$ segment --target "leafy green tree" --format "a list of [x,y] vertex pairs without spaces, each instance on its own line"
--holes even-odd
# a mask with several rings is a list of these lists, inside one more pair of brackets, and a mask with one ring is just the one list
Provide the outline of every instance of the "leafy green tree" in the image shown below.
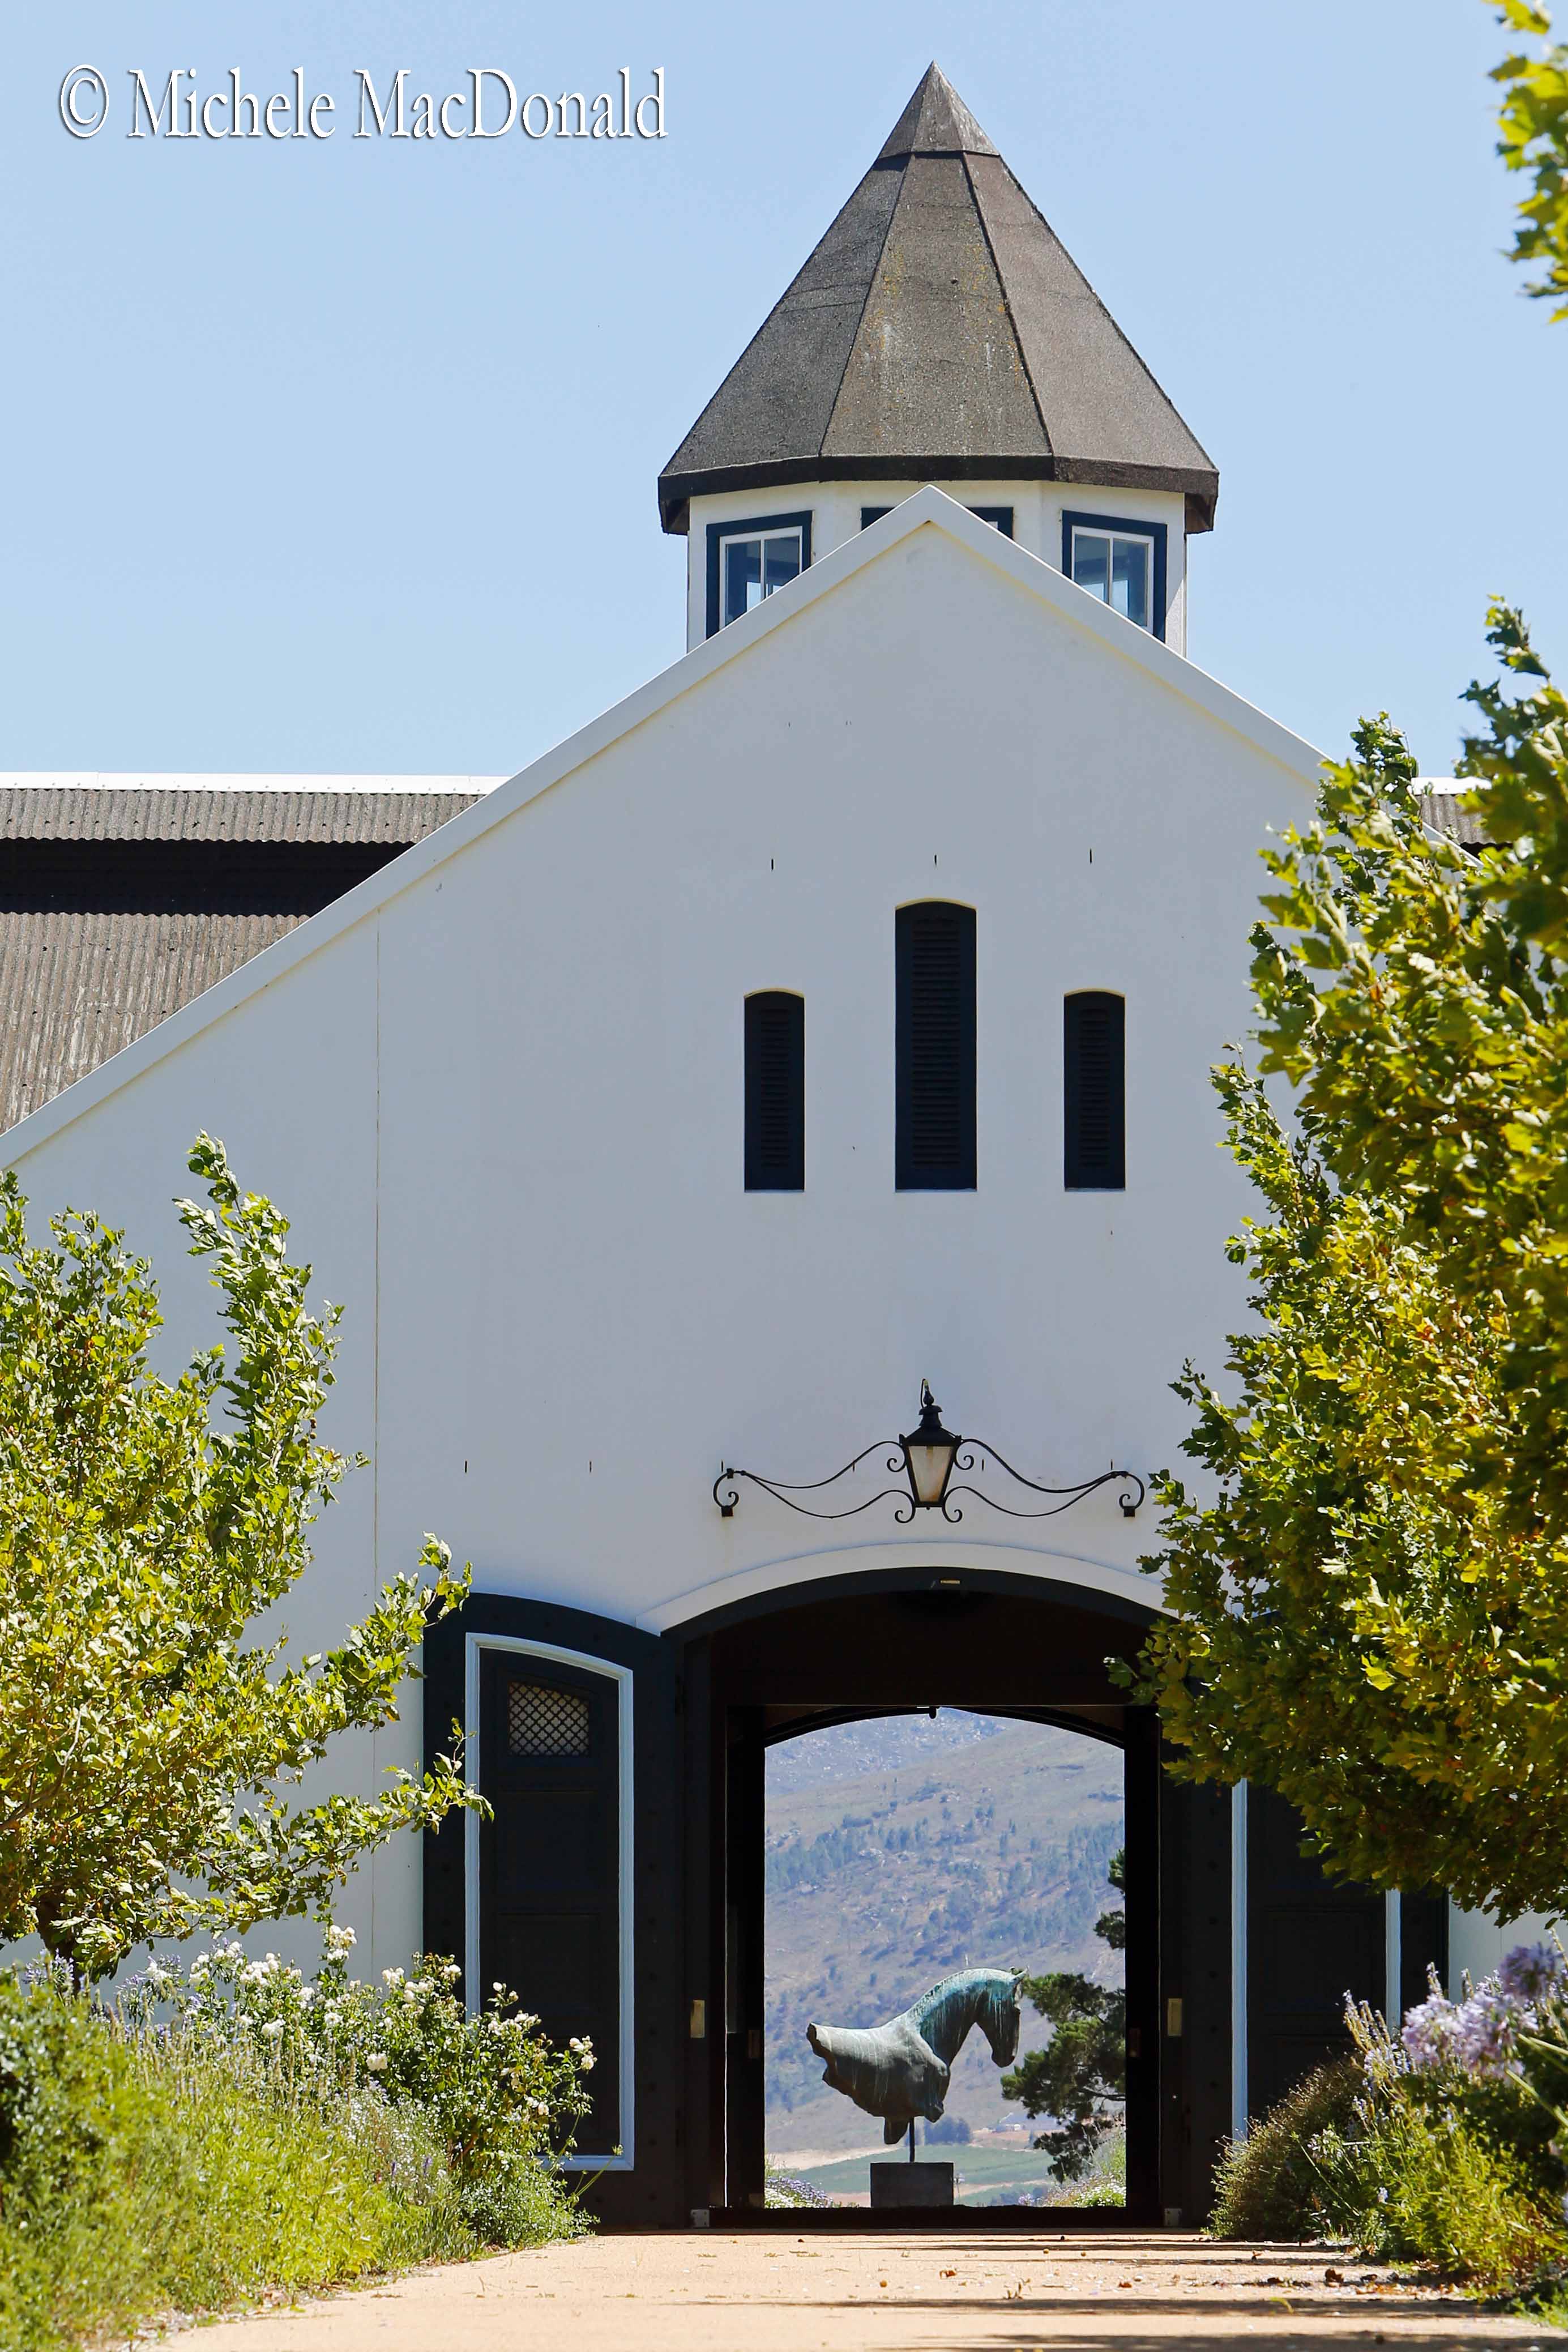
[[[1197,1415],[1185,1450],[1207,1475],[1200,1495],[1168,1475],[1160,1484],[1168,1620],[1145,1645],[1142,1680],[1192,1777],[1264,1781],[1295,1803],[1333,1870],[1386,1886],[1439,1882],[1468,1902],[1509,1912],[1568,1904],[1568,1834],[1560,1797],[1568,1766],[1568,699],[1552,684],[1517,612],[1494,604],[1489,634],[1502,675],[1468,689],[1482,724],[1466,741],[1459,772],[1478,784],[1490,846],[1471,853],[1428,832],[1412,791],[1416,764],[1385,718],[1358,730],[1353,761],[1327,770],[1316,822],[1268,856],[1275,883],[1252,944],[1263,1073],[1290,1080],[1298,1120],[1287,1134],[1258,1078],[1232,1062],[1216,1073],[1231,1142],[1269,1211],[1229,1245],[1252,1279],[1253,1328],[1230,1340],[1228,1397],[1187,1367],[1177,1387]],[[1504,60],[1503,155],[1532,176],[1515,252],[1548,268],[1534,294],[1568,291],[1568,51]],[[1544,11],[1510,0],[1503,13],[1517,30],[1549,34]]]
[[[1556,301],[1553,320],[1568,318],[1568,47],[1552,44],[1543,54],[1511,53],[1492,75],[1506,93],[1500,115],[1500,150],[1509,169],[1531,173],[1532,193],[1521,201],[1513,258],[1544,265],[1544,275],[1526,289],[1533,296]],[[1530,0],[1502,0],[1500,19],[1517,32],[1550,38],[1552,25],[1547,10]]]
[[1142,1696],[1157,1699],[1179,1776],[1264,1782],[1296,1804],[1333,1870],[1386,1886],[1442,1883],[1467,1902],[1517,1910],[1555,1901],[1568,1881],[1560,1790],[1568,1748],[1560,1701],[1568,1694],[1568,1583],[1533,1537],[1511,1526],[1508,1491],[1475,1475],[1476,1462],[1508,1444],[1512,1403],[1503,1381],[1508,1326],[1495,1302],[1475,1310],[1446,1285],[1440,1258],[1385,1197],[1337,1187],[1305,1136],[1284,1131],[1258,1078],[1233,1064],[1217,1073],[1233,1149],[1270,1210],[1232,1246],[1253,1277],[1254,1326],[1230,1340],[1231,1395],[1209,1386],[1189,1364],[1176,1387],[1197,1413],[1184,1450],[1207,1474],[1200,1494],[1167,1474],[1160,1482],[1167,1617],[1155,1626],[1141,1657]]
[[[1003,2096],[1019,2101],[1030,2117],[1051,2116],[1053,2124],[1032,2143],[1050,2154],[1052,2176],[1062,2182],[1079,2179],[1090,2171],[1103,2138],[1124,2105],[1126,2076],[1126,2000],[1124,1987],[1103,1987],[1078,1972],[1061,1971],[1020,1979],[1019,1990],[1052,2025],[1051,2040],[1041,2049],[1030,2052],[1003,2077]],[[1125,1948],[1125,1913],[1118,1908],[1100,1915],[1094,1932],[1115,1952]],[[1125,1849],[1113,1855],[1107,1869],[1108,1881],[1119,1894],[1125,1894]]]
[[0,1941],[33,1934],[90,1974],[105,1972],[140,1942],[320,1908],[362,1855],[402,1829],[419,1829],[473,1800],[448,1758],[421,1779],[399,1769],[380,1793],[292,1803],[286,1792],[340,1733],[389,1725],[427,1623],[462,1601],[467,1585],[434,1537],[337,1649],[286,1664],[284,1634],[246,1643],[253,1620],[283,1601],[310,1559],[306,1530],[353,1463],[319,1442],[316,1419],[332,1379],[338,1310],[308,1311],[308,1268],[288,1263],[286,1221],[267,1200],[240,1193],[220,1144],[201,1136],[189,1160],[209,1197],[177,1204],[193,1255],[208,1259],[230,1339],[200,1353],[172,1382],[152,1370],[147,1349],[161,1319],[152,1271],[93,1216],[68,1212],[51,1222],[52,1244],[30,1242],[16,1174],[0,1177]]

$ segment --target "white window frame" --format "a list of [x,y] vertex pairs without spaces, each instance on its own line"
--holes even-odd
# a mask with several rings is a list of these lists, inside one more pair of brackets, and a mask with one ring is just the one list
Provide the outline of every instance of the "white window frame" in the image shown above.
[[[804,533],[801,525],[794,524],[781,528],[761,530],[741,527],[731,532],[721,532],[719,539],[719,628],[730,625],[725,618],[727,582],[727,555],[732,546],[759,541],[763,551],[761,564],[764,584],[766,581],[767,562],[766,550],[768,543],[789,540],[794,541],[798,559],[797,580],[804,571]],[[765,583],[761,603],[778,590],[768,590]],[[745,617],[743,613],[733,615],[734,620]]]
[[[633,1712],[633,1670],[591,1654],[522,1637],[470,1632],[465,1643],[465,1755],[481,1765],[481,1652],[497,1651],[561,1664],[604,1676],[618,1685],[618,1883],[620,2035],[620,2151],[603,2153],[574,2150],[561,2160],[563,2169],[631,2171],[634,2164],[634,1845],[632,1750]],[[470,2016],[481,2012],[480,1821],[472,1810],[465,1813],[465,1973],[466,2005]]]
[[[1113,585],[1114,568],[1114,546],[1118,541],[1141,546],[1145,550],[1147,623],[1131,625],[1144,627],[1146,635],[1156,635],[1155,622],[1156,571],[1156,547],[1154,534],[1134,526],[1124,529],[1074,523],[1071,525],[1070,576],[1077,585],[1084,585],[1076,579],[1076,552],[1079,537],[1092,537],[1108,541],[1111,551],[1108,566],[1107,591]],[[1102,601],[1113,611],[1116,610],[1108,594]]]

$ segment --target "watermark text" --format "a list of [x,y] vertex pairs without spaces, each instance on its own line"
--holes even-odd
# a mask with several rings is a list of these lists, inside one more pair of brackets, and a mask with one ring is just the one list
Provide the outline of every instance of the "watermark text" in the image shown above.
[[[123,134],[131,140],[221,140],[324,141],[350,127],[355,141],[497,141],[518,136],[526,140],[654,141],[665,138],[665,69],[654,67],[645,85],[635,89],[631,68],[618,68],[605,89],[562,91],[523,90],[521,80],[499,66],[468,68],[458,87],[441,94],[417,88],[407,68],[379,73],[359,67],[344,102],[325,89],[311,89],[304,68],[293,68],[283,89],[263,94],[235,67],[214,87],[203,90],[193,69],[172,68],[161,80],[140,67],[127,68]],[[60,83],[57,104],[60,121],[73,138],[89,141],[106,128],[115,109],[109,79],[94,66],[74,67]]]

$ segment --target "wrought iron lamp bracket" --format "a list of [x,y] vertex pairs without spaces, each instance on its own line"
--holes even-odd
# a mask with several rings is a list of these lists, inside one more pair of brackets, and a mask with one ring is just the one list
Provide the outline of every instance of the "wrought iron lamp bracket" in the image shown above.
[[[722,1517],[732,1517],[739,1496],[736,1482],[743,1479],[753,1484],[800,1514],[821,1519],[837,1519],[854,1516],[883,1499],[899,1497],[901,1489],[888,1486],[855,1504],[839,1509],[822,1508],[793,1499],[796,1495],[819,1494],[832,1486],[877,1453],[884,1453],[889,1474],[904,1470],[904,1451],[894,1440],[875,1441],[827,1478],[814,1482],[781,1482],[739,1466],[722,1466],[712,1492]],[[904,1495],[904,1507],[894,1515],[903,1525],[914,1517],[915,1505]],[[719,1491],[727,1486],[730,1490],[727,1496]]]
[[[1133,1519],[1146,1497],[1146,1482],[1138,1473],[1114,1466],[1089,1479],[1058,1486],[1039,1483],[1019,1473],[994,1445],[980,1438],[952,1439],[951,1465],[938,1493],[923,1501],[918,1494],[910,1447],[919,1432],[910,1437],[875,1441],[829,1476],[815,1482],[784,1482],[737,1465],[724,1465],[714,1483],[713,1498],[723,1518],[732,1517],[739,1499],[739,1481],[747,1481],[799,1514],[824,1521],[859,1516],[884,1500],[895,1501],[894,1522],[907,1527],[921,1511],[934,1511],[948,1525],[961,1524],[965,1511],[952,1499],[960,1492],[1012,1518],[1041,1518],[1060,1515],[1106,1486],[1118,1486],[1117,1502],[1124,1517]],[[903,1474],[906,1485],[883,1487],[873,1494],[839,1507],[797,1497],[822,1496],[879,1453],[889,1475]],[[1007,1503],[968,1480],[994,1463],[1019,1490],[1044,1498],[1038,1506]],[[945,1438],[927,1387],[923,1386],[923,1401],[931,1425]],[[958,1485],[951,1483],[954,1470],[967,1475]]]

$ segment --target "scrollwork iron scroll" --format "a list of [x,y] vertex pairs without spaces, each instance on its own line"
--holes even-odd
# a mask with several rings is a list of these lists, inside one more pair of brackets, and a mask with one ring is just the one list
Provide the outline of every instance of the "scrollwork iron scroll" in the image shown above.
[[[727,1465],[721,1469],[713,1486],[714,1499],[723,1517],[732,1517],[739,1496],[736,1481],[747,1480],[801,1515],[822,1519],[836,1519],[855,1516],[884,1499],[903,1498],[903,1507],[894,1514],[899,1524],[907,1524],[914,1518],[915,1507],[903,1489],[892,1486],[840,1509],[824,1509],[792,1499],[797,1495],[824,1493],[879,1452],[886,1454],[885,1467],[891,1474],[904,1471],[903,1449],[893,1440],[874,1441],[831,1475],[817,1482],[782,1482],[741,1467]],[[720,1490],[727,1486],[731,1490],[727,1497]]]
[[[723,1518],[733,1517],[739,1497],[739,1481],[754,1485],[798,1514],[826,1521],[855,1517],[889,1499],[895,1503],[894,1522],[906,1527],[923,1511],[936,1512],[947,1525],[961,1525],[965,1513],[953,1498],[961,1493],[1012,1518],[1043,1518],[1061,1514],[1106,1486],[1118,1486],[1116,1500],[1124,1517],[1133,1518],[1146,1498],[1146,1481],[1138,1473],[1114,1466],[1089,1479],[1056,1486],[1030,1479],[985,1439],[967,1438],[958,1441],[953,1459],[954,1471],[967,1474],[960,1484],[947,1483],[939,1500],[923,1502],[915,1490],[906,1444],[902,1440],[883,1440],[867,1446],[830,1476],[815,1482],[785,1482],[737,1465],[724,1465],[714,1483],[713,1498]],[[823,1496],[879,1454],[888,1475],[902,1475],[906,1483],[887,1487],[838,1507],[796,1498]],[[1044,1499],[1037,1506],[1009,1503],[970,1480],[994,1464],[1019,1488]]]
[[1053,1486],[1031,1480],[1019,1472],[996,1447],[983,1440],[964,1440],[954,1463],[956,1472],[975,1473],[977,1455],[995,1461],[1019,1486],[1051,1499],[1043,1507],[1011,1507],[977,1486],[966,1483],[949,1484],[943,1506],[943,1517],[955,1523],[962,1519],[962,1511],[946,1508],[954,1494],[966,1493],[1008,1516],[1022,1518],[1039,1518],[1059,1515],[1106,1486],[1120,1482],[1123,1490],[1116,1497],[1124,1517],[1133,1518],[1146,1497],[1146,1482],[1137,1473],[1113,1467],[1094,1477],[1068,1486]]

